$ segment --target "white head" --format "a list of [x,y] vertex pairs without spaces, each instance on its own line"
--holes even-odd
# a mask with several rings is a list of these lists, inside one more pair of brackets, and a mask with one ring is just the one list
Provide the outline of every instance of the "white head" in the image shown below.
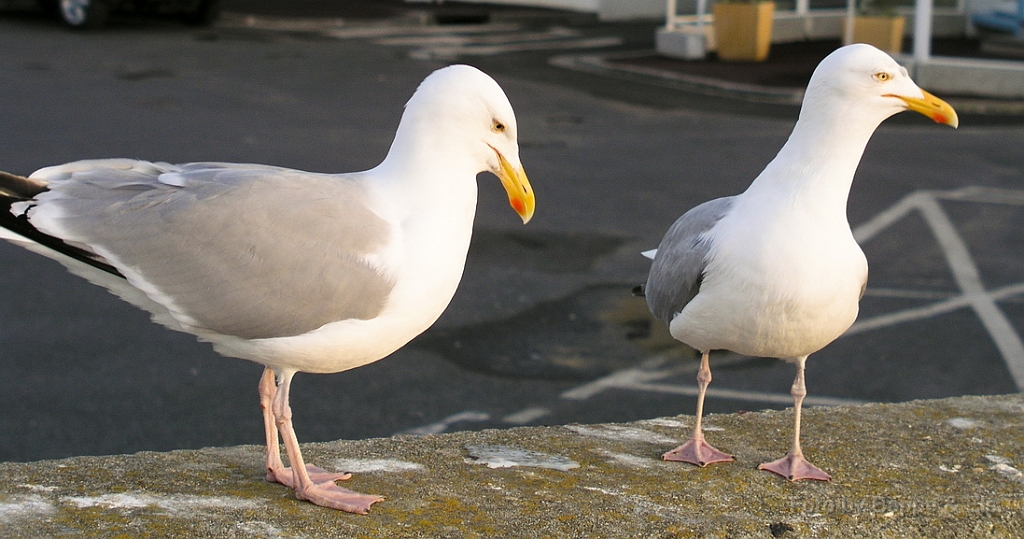
[[534,195],[520,161],[517,139],[517,123],[512,107],[502,89],[492,78],[476,68],[465,65],[452,65],[433,72],[420,85],[407,104],[395,142],[407,137],[430,146],[432,151],[442,146],[456,148],[460,155],[468,155],[474,165],[479,164],[478,172],[490,171],[498,176],[507,192],[510,204],[526,223],[531,218],[534,210]]
[[831,120],[870,124],[871,130],[888,117],[905,110],[911,110],[922,114],[937,122],[957,127],[958,119],[955,111],[947,103],[920,89],[911,79],[906,69],[894,61],[889,55],[870,45],[864,44],[854,44],[837,49],[820,62],[813,74],[806,90],[801,115],[835,114],[846,115]]

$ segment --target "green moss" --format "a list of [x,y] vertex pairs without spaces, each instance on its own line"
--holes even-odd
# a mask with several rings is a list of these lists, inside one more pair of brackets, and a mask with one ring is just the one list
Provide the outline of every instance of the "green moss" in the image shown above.
[[[1024,536],[1024,501],[1018,484],[992,471],[985,455],[999,455],[1024,468],[1024,412],[1022,396],[843,408],[808,410],[803,448],[810,459],[834,475],[833,483],[790,482],[753,468],[760,462],[780,456],[790,443],[792,412],[712,415],[708,422],[725,430],[713,432],[715,444],[736,454],[738,462],[700,468],[657,460],[666,447],[637,440],[592,438],[558,427],[486,431],[424,437],[313,444],[308,451],[311,461],[326,462],[338,457],[401,458],[425,464],[424,472],[359,474],[343,486],[387,497],[366,516],[343,514],[296,500],[290,489],[262,480],[259,450],[151,453],[122,457],[85,457],[63,461],[0,464],[0,496],[31,494],[53,500],[58,510],[50,520],[29,523],[34,536],[59,536],[55,531],[76,531],[86,537],[223,536],[238,532],[237,523],[262,522],[281,530],[282,536],[395,538],[416,537],[592,537],[637,536],[657,538],[692,537],[772,537],[768,526],[781,522],[794,529],[782,537],[953,537],[943,529],[960,529],[963,535]],[[60,498],[139,491],[160,495],[234,496],[260,504],[258,508],[226,509],[184,517],[149,508],[123,510],[95,507],[80,509]],[[463,462],[466,445],[510,445],[572,458],[582,467],[567,471],[532,468],[493,469]],[[956,429],[945,423],[950,417],[968,417],[980,422],[975,429]],[[675,437],[688,434],[672,427],[638,423],[633,426]],[[23,485],[60,485],[58,491],[32,491]],[[638,457],[632,465],[613,459],[614,452]],[[961,466],[956,474],[940,470],[955,464]]]

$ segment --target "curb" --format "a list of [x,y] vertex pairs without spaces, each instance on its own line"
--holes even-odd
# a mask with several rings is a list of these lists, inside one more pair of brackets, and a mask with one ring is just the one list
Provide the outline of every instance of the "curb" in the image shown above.
[[804,92],[802,88],[771,87],[733,82],[713,78],[684,74],[672,71],[648,67],[614,63],[614,60],[623,60],[650,55],[654,51],[630,51],[605,54],[561,55],[550,58],[548,62],[553,66],[571,70],[654,84],[660,86],[719,97],[726,97],[761,103],[792,105],[799,105],[802,101]]
[[[641,50],[601,54],[561,55],[550,58],[549,64],[559,68],[645,83],[709,96],[730,98],[748,102],[799,106],[803,100],[804,88],[774,87],[733,82],[714,78],[686,74],[663,69],[625,64],[616,61],[648,56],[656,52],[649,50]],[[1024,116],[1024,101],[962,96],[944,98],[962,114],[973,114],[991,116]]]

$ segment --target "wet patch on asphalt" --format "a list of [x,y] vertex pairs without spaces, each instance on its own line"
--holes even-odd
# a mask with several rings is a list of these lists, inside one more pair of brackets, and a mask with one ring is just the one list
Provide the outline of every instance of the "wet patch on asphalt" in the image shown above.
[[584,273],[590,271],[599,259],[612,253],[627,241],[628,237],[581,232],[516,231],[479,228],[474,230],[468,257],[470,263],[523,269],[548,273]]
[[430,331],[412,342],[413,346],[429,350],[468,370],[506,377],[557,380],[590,380],[634,365],[653,353],[687,354],[691,352],[668,335],[667,327],[650,314],[644,300],[631,294],[632,283],[592,285],[566,297],[540,303],[510,318],[457,328]]

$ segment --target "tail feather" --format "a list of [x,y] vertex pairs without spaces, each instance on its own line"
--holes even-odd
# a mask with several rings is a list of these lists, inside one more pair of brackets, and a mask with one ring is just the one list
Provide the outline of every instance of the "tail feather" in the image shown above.
[[47,185],[45,182],[0,171],[0,195],[7,197],[25,200],[30,199],[47,190]]
[[20,241],[20,237],[84,263],[109,274],[120,277],[124,277],[116,268],[94,253],[67,243],[61,239],[42,232],[32,225],[24,211],[12,211],[12,205],[31,200],[37,195],[48,190],[45,182],[0,171],[0,227],[16,235],[3,238]]

